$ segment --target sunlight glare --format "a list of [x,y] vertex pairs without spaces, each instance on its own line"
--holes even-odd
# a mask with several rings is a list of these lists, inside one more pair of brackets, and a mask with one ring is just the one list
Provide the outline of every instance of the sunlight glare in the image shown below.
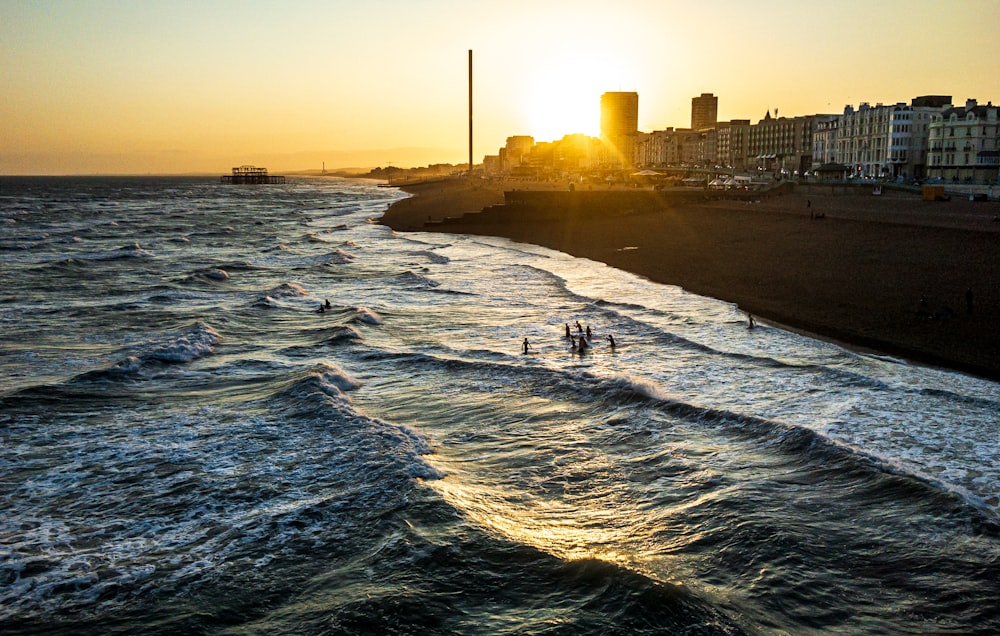
[[555,141],[568,134],[581,133],[595,137],[599,135],[600,119],[600,97],[603,92],[618,90],[617,85],[607,85],[607,78],[620,75],[614,63],[606,57],[599,59],[588,56],[583,56],[577,59],[562,58],[538,67],[522,103],[524,118],[530,129],[527,133],[535,137],[536,141]]

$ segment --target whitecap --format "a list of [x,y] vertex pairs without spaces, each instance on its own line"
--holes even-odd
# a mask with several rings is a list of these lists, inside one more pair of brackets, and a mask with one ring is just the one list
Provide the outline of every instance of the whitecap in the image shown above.
[[352,321],[357,322],[361,322],[373,325],[380,325],[384,322],[379,314],[365,307],[358,307]]
[[356,259],[352,254],[338,249],[325,259],[328,264],[347,264],[352,262]]
[[142,357],[148,360],[154,360],[166,362],[190,362],[213,352],[215,348],[223,340],[220,334],[210,326],[204,323],[198,323],[171,341],[156,347]]
[[432,263],[437,264],[444,264],[449,263],[451,259],[448,257],[429,250],[420,250],[412,253],[413,256],[417,256],[425,258]]
[[316,369],[320,377],[324,382],[337,387],[341,391],[351,391],[361,387],[361,383],[352,376],[337,365],[329,362],[322,362]]
[[331,344],[346,340],[353,340],[363,338],[357,330],[350,326],[345,325],[334,328],[331,336],[325,339],[324,342]]
[[267,292],[266,295],[270,300],[292,297],[304,297],[308,295],[308,293],[302,286],[295,283],[283,283],[283,284]]

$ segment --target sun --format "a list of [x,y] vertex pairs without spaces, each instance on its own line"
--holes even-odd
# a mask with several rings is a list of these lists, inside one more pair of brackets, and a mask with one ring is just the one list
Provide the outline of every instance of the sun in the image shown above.
[[607,86],[605,78],[609,75],[606,61],[581,59],[559,59],[537,67],[534,75],[527,85],[523,100],[524,118],[529,128],[529,133],[538,141],[555,141],[568,134],[582,133],[591,136],[598,136],[600,125],[600,96],[605,92],[617,89],[615,85]]

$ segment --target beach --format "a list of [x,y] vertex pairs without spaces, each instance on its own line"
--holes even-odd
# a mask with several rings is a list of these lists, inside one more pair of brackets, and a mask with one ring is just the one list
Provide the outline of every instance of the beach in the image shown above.
[[455,180],[401,186],[414,197],[392,204],[381,222],[398,231],[428,231],[499,236],[602,262],[660,283],[679,286],[690,292],[735,303],[758,320],[808,333],[852,347],[1000,380],[1000,222],[994,221],[1000,210],[997,202],[923,201],[918,193],[887,191],[876,197],[864,188],[845,193],[817,186],[789,188],[782,194],[664,204],[660,202],[610,215],[517,215],[517,222],[505,222],[505,208],[492,207],[504,202],[504,191],[536,188],[567,191],[566,184],[493,184]]

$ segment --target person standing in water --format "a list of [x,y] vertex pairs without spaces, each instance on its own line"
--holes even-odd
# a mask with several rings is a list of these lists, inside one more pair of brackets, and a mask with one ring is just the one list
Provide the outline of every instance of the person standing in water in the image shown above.
[[565,323],[565,334],[566,338],[572,338],[571,331],[569,326],[568,323]]
[[607,339],[609,341],[609,345],[611,349],[614,349],[616,345],[613,335],[608,334]]
[[523,353],[526,354],[528,353],[531,347],[527,337],[525,337],[522,344],[523,346]]

